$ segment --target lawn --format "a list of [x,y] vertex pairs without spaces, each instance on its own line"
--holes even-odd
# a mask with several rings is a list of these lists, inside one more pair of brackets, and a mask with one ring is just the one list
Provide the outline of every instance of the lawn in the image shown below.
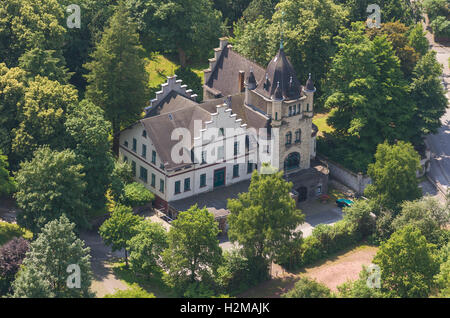
[[324,131],[329,133],[333,131],[334,129],[326,123],[329,113],[317,113],[313,118],[313,122],[319,129],[318,137],[319,136],[323,136]]

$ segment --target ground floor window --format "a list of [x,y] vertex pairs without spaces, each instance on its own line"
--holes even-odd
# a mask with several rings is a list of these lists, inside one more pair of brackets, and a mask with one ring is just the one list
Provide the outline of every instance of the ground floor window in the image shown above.
[[136,176],[136,162],[134,161],[131,162],[133,176]]
[[253,172],[254,168],[254,164],[250,162],[248,162],[247,167],[247,173],[249,174]]
[[155,174],[152,173],[151,178],[151,186],[154,187],[155,187],[156,182],[156,178]]
[[160,179],[160,187],[159,191],[162,193],[164,193],[164,180]]
[[175,184],[175,194],[179,194],[181,192],[180,187],[181,189],[181,183],[180,181],[176,181]]
[[205,187],[206,185],[206,174],[202,174],[201,176],[200,174],[200,187]]
[[239,177],[239,164],[237,164],[233,166],[233,178]]
[[184,191],[188,191],[192,190],[190,188],[190,178],[186,178],[185,180],[184,178]]
[[287,158],[285,159],[284,166],[285,171],[288,171],[294,169],[299,168],[300,164],[300,155],[298,152],[294,152],[294,153],[289,154]]

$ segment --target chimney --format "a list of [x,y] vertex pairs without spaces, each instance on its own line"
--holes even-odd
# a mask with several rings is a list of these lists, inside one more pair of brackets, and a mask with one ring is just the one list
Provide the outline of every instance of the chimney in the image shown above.
[[239,75],[238,82],[240,92],[244,92],[244,85],[245,71],[239,71]]

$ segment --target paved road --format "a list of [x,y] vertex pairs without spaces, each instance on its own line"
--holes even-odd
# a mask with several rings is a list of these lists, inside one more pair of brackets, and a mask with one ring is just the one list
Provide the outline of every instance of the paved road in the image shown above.
[[[426,138],[427,143],[432,153],[432,157],[429,176],[445,188],[450,187],[450,108],[447,108],[447,112],[441,118],[442,125],[437,134],[431,135]],[[447,97],[450,101],[450,73],[449,66],[450,48],[434,42],[432,35],[428,31],[427,37],[432,47],[437,53],[437,59],[444,67],[443,79],[444,85],[447,91]]]

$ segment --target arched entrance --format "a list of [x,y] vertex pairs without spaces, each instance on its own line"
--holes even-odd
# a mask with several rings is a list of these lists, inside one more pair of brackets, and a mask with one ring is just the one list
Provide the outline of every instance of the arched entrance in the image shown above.
[[298,196],[298,202],[302,202],[307,200],[307,188],[302,186],[302,187],[297,188]]
[[284,162],[284,170],[287,171],[288,171],[299,168],[300,166],[300,154],[297,152],[293,152],[288,155]]

